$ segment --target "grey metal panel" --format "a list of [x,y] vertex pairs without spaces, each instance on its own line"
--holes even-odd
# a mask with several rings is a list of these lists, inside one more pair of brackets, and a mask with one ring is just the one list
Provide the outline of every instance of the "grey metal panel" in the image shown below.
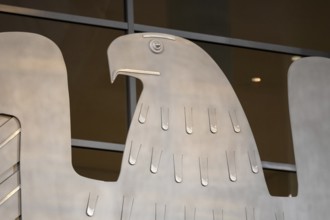
[[11,117],[9,116],[4,115],[0,115],[0,127],[8,121]]
[[11,176],[16,173],[19,169],[19,165],[17,164],[11,167],[7,170],[5,171],[0,174],[0,183],[4,182],[6,180]]
[[[0,128],[0,149],[1,149],[10,141],[16,136],[19,132],[20,127],[19,124],[15,118],[11,118],[3,124]],[[1,118],[1,114],[0,116]]]
[[0,150],[0,175],[15,165],[19,162],[19,135],[18,135],[7,144],[6,145],[6,146],[1,149]]
[[18,167],[19,160],[20,130],[20,125],[17,119],[8,115],[0,114],[0,217],[4,219],[14,219],[20,215],[20,194],[19,190],[20,188],[19,165]]
[[302,59],[297,61],[290,67],[288,84],[289,92],[289,98],[290,114],[294,147],[298,177],[299,187],[298,197],[304,202],[309,204],[309,218],[303,219],[329,219],[330,191],[329,192],[330,176],[328,173],[330,166],[329,156],[330,158],[330,96],[330,60],[325,58],[310,57]]
[[4,182],[0,183],[0,201],[4,200],[2,199],[4,198],[18,186],[20,185],[19,180],[19,172],[16,172],[7,179]]
[[1,219],[6,220],[11,220],[15,219],[20,216],[20,209],[16,207],[20,207],[20,200],[19,191],[18,191],[10,197],[7,201],[7,202],[0,206],[0,213]]
[[[27,33],[12,32],[12,33],[0,33],[0,112],[7,115],[13,115],[19,120],[21,127],[20,153],[22,209],[22,218],[26,220],[63,219],[67,220],[76,219],[86,219],[90,218],[87,214],[87,204],[95,204],[88,202],[89,198],[99,197],[94,216],[100,219],[104,219],[108,216],[116,216],[120,218],[122,199],[122,195],[118,189],[118,184],[109,183],[85,178],[78,175],[73,169],[71,159],[71,143],[69,111],[69,100],[66,70],[63,58],[57,46],[49,40],[39,35]],[[8,210],[18,208],[10,204],[8,199],[0,208],[5,211],[0,213],[1,218],[5,217]]]
[[125,0],[125,4],[126,18],[128,24],[128,28],[127,30],[128,34],[130,34],[134,33],[134,24],[135,26],[134,19],[134,1],[132,0]]
[[0,114],[0,121],[2,121],[2,123],[0,123],[0,176],[9,169],[15,165],[19,162],[19,152],[20,130],[20,126],[18,120],[13,117],[12,117],[5,115]]

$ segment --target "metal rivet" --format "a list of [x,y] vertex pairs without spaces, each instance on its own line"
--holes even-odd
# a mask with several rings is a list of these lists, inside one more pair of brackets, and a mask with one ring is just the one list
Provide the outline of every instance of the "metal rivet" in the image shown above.
[[164,48],[164,47],[161,41],[157,40],[152,40],[151,42],[150,40],[149,46],[152,52],[159,54],[159,53],[163,52]]

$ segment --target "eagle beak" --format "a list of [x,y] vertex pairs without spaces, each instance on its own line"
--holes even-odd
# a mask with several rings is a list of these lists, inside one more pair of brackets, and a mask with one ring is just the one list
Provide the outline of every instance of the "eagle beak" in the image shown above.
[[122,74],[123,75],[133,76],[134,77],[139,78],[139,75],[151,75],[160,76],[160,72],[156,71],[143,70],[133,69],[119,69],[112,72],[111,73],[111,83],[113,83],[118,75]]
[[112,71],[110,75],[111,83],[113,84],[116,78],[117,78],[118,72],[119,71]]

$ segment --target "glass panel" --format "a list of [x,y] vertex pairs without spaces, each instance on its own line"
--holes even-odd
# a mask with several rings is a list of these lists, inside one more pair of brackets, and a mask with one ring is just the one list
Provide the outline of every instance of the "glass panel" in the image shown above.
[[330,1],[318,0],[311,1],[307,0],[293,0],[280,2],[276,1],[264,2],[253,0],[255,1],[245,1],[227,1],[230,3],[229,12],[230,36],[251,40],[282,44],[291,46],[330,51],[330,46],[328,42],[330,35],[330,25],[329,21],[330,17],[329,11],[330,5]]
[[148,0],[135,1],[135,22],[143,24],[184,30],[251,40],[319,50],[330,51],[330,44],[327,42],[330,37],[330,14],[327,12],[330,7],[330,1],[316,0],[312,2],[307,0],[294,0],[281,2],[275,1],[270,2],[268,1],[212,1],[184,0],[180,1],[172,0],[162,0],[158,1]]
[[72,160],[73,165],[77,173],[83,176],[95,179],[106,181],[116,181],[118,178],[120,170],[122,158],[122,153],[120,152],[106,151],[89,149],[76,147],[73,147],[72,150],[73,155]]
[[220,35],[226,35],[229,33],[228,22],[228,5],[227,1],[212,1],[211,5],[204,1],[192,0],[174,1],[176,0],[162,0],[158,1],[146,0],[140,0],[135,2],[135,22],[138,23],[150,25],[184,30],[197,32],[201,32]]
[[[210,54],[224,72],[232,85],[241,103],[249,122],[257,144],[261,160],[295,164],[294,154],[291,131],[288,107],[287,81],[287,74],[289,67],[292,62],[293,56],[281,54],[238,48],[224,46],[200,42],[195,42]],[[271,195],[281,196],[296,195],[297,189],[297,176],[290,174],[290,178],[284,173],[276,174],[276,179],[282,184],[273,184],[273,181],[267,178],[275,178],[269,172],[265,175]]]
[[60,48],[62,52],[67,66],[70,98],[72,137],[78,139],[82,139],[107,142],[124,143],[127,135],[127,125],[126,86],[125,77],[119,77],[114,84],[110,84],[110,77],[106,51],[112,40],[125,33],[123,31],[59,22],[4,14],[0,14],[0,20],[5,22],[0,22],[0,31],[22,31],[38,33],[47,37],[54,41]]
[[265,177],[269,192],[272,196],[293,197],[297,196],[298,190],[297,176],[296,173],[286,172],[277,171],[271,170],[264,170]]
[[0,4],[6,4],[15,6],[24,7],[42,10],[72,14],[92,17],[109,19],[114,20],[124,21],[124,0],[99,0],[95,1],[83,0],[75,1],[77,0],[58,0],[54,1],[36,0],[23,1],[19,0],[0,0]]
[[[287,81],[287,74],[289,67],[292,62],[292,56],[274,53],[245,49],[224,46],[206,43],[198,42],[196,43],[208,52],[224,72],[232,85],[241,103],[246,114],[255,137],[262,160],[287,163],[294,163],[294,157],[288,108]],[[260,78],[261,82],[252,82],[253,78]]]

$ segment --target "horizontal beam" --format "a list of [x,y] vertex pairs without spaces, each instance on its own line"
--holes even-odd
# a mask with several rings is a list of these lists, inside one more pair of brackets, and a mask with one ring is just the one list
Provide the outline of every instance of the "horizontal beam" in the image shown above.
[[[306,56],[315,56],[330,57],[330,52],[307,49],[276,44],[267,43],[220,36],[200,33],[164,28],[134,23],[134,32],[157,32],[170,34],[183,37],[188,39],[229,46],[251,49],[295,55]],[[128,31],[129,28],[127,22],[123,22],[76,15],[33,9],[0,4],[0,12],[20,15],[40,18],[81,24],[102,27],[120,29]]]
[[201,41],[229,46],[239,47],[243,48],[259,50],[271,52],[283,53],[285,54],[305,56],[315,56],[330,57],[330,52],[320,51],[300,48],[268,43],[233,38],[207,34],[192,32],[177,30],[165,28],[151,26],[138,24],[135,24],[135,30],[138,32],[157,32],[171,34],[176,36],[180,36],[187,39]]
[[110,143],[104,142],[91,141],[87,140],[76,139],[72,139],[71,141],[71,145],[75,147],[89,148],[91,149],[102,150],[115,151],[119,152],[123,152],[125,147],[123,144]]
[[293,164],[284,163],[272,162],[266,161],[262,161],[262,165],[263,169],[274,170],[281,171],[292,172],[296,172],[297,170],[296,171],[296,166]]
[[[125,147],[123,144],[112,143],[102,142],[93,141],[77,139],[72,139],[72,146],[93,149],[102,150],[106,150],[119,152],[123,152]],[[272,162],[266,161],[262,161],[262,165],[263,169],[275,170],[280,171],[292,172],[296,172],[296,166],[292,164],[282,163]]]
[[105,19],[96,18],[83,16],[75,15],[64,13],[47,11],[43,10],[33,9],[8,5],[0,4],[0,12],[18,15],[20,15],[38,18],[53,20],[57,21],[61,21],[79,24],[89,25],[108,28],[121,29],[126,30],[128,27],[127,23],[125,22],[116,21]]

